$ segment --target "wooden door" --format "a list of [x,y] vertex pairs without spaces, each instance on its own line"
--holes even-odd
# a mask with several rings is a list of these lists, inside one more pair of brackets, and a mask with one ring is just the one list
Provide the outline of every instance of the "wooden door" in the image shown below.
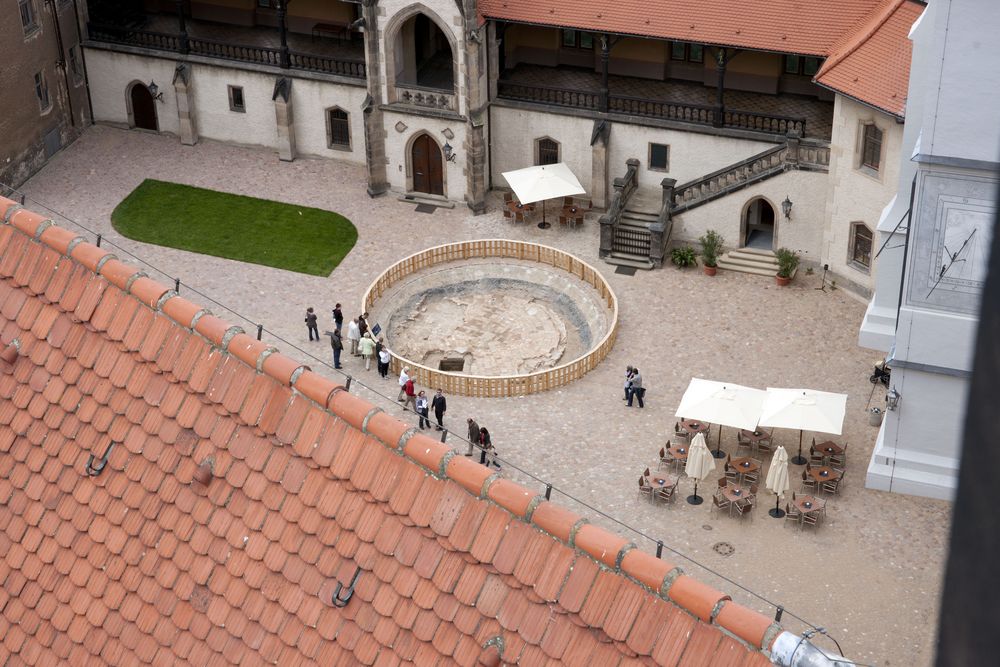
[[156,113],[155,102],[147,87],[141,83],[137,83],[132,86],[130,93],[134,127],[147,130],[158,131],[158,125]]
[[424,133],[414,141],[411,151],[413,174],[413,191],[443,196],[443,171],[441,151],[430,137]]

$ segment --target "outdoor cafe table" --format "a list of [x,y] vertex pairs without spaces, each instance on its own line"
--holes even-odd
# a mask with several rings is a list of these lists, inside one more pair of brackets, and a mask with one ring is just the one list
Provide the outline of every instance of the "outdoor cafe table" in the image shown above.
[[654,496],[663,490],[675,487],[678,481],[677,476],[659,472],[654,472],[649,475],[644,476],[644,480],[647,485],[653,489]]
[[825,460],[832,456],[838,456],[844,452],[844,448],[833,441],[827,441],[816,445],[812,450],[821,454]]
[[695,420],[688,420],[682,419],[680,423],[682,428],[690,434],[702,433],[708,431],[710,427],[708,423]]
[[825,508],[825,501],[810,495],[797,495],[792,503],[799,511],[803,515],[808,513],[819,512]]
[[674,459],[682,462],[686,462],[688,455],[688,447],[679,445],[671,447],[667,450],[671,455]]
[[563,207],[560,219],[561,222],[569,222],[571,227],[574,227],[578,224],[582,223],[584,219],[584,209],[578,206],[572,205]]
[[742,480],[745,474],[757,472],[760,468],[760,464],[756,461],[749,457],[739,457],[731,460],[731,467],[738,471]]
[[839,479],[842,475],[834,469],[828,466],[813,466],[808,469],[807,474],[819,484]]
[[519,213],[525,213],[532,212],[535,208],[535,206],[531,204],[522,204],[516,200],[507,201],[506,204],[509,210],[516,214]]
[[741,435],[755,445],[762,441],[769,440],[772,436],[771,432],[767,432],[760,429],[754,430],[741,429]]
[[739,501],[744,500],[752,495],[746,490],[742,489],[737,485],[726,484],[728,485],[722,489],[724,497],[730,502],[730,513],[731,515],[733,506]]

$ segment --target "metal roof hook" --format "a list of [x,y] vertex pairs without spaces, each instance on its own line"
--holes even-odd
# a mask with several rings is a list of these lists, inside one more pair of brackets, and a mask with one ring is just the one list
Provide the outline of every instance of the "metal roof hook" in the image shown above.
[[103,471],[107,464],[111,452],[116,443],[115,442],[111,442],[101,457],[95,460],[94,454],[92,452],[88,457],[86,467],[87,476],[96,477]]
[[348,587],[344,590],[343,585],[339,581],[333,593],[332,602],[333,606],[340,608],[346,607],[353,595],[354,588],[362,570],[359,566],[355,572]]

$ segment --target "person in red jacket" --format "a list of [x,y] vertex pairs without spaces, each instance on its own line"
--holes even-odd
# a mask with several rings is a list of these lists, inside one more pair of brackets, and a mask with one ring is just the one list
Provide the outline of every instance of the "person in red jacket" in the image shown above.
[[416,402],[416,395],[413,380],[408,377],[403,387],[403,391],[405,395],[404,410],[409,407],[416,409],[415,400]]

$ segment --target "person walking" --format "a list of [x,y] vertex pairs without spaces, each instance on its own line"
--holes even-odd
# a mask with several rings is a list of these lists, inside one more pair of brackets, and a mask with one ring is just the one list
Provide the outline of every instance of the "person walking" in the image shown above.
[[405,395],[405,386],[409,378],[408,371],[409,373],[409,368],[404,366],[399,375],[398,383],[400,387],[400,391],[397,398],[397,402],[403,402]]
[[337,303],[334,308],[332,312],[336,330],[337,329],[341,329],[343,324],[343,315],[341,309],[341,304]]
[[443,394],[442,389],[438,388],[431,405],[434,410],[437,423],[436,430],[439,431],[443,430],[443,417],[447,409],[446,400]]
[[632,407],[633,398],[637,398],[639,407],[643,409],[644,405],[643,399],[645,390],[642,384],[642,380],[641,375],[638,369],[634,367],[631,383],[630,393],[627,404],[627,407]]
[[430,427],[430,422],[428,416],[428,401],[426,397],[425,392],[422,390],[418,393],[415,404],[416,410],[419,416],[419,428],[423,430]]
[[412,378],[408,378],[403,388],[405,396],[404,407],[404,411],[408,406],[412,406],[415,411],[416,409],[416,403],[415,405],[416,396],[414,384]]
[[320,340],[320,336],[318,330],[317,317],[314,311],[313,307],[308,307],[306,311],[305,320],[307,327],[310,342]]
[[466,456],[472,457],[474,451],[474,445],[479,442],[480,428],[475,419],[471,417],[467,419],[468,429],[468,440],[469,444]]
[[362,337],[359,344],[361,355],[364,360],[366,370],[370,372],[371,362],[374,355],[375,343],[370,334],[366,332]]
[[347,335],[350,345],[350,352],[352,356],[358,356],[358,347],[361,336],[357,318],[356,318],[349,322]]
[[384,344],[382,338],[380,337],[377,347],[378,365],[378,370],[379,374],[383,379],[387,378],[391,357],[388,348]]
[[340,358],[343,347],[341,332],[340,328],[338,326],[331,335],[331,344],[333,352],[334,364],[335,369],[341,369]]
[[626,371],[625,375],[624,388],[624,396],[623,400],[628,401],[630,397],[631,391],[631,382],[634,370],[632,366],[628,365]]
[[489,432],[485,427],[481,427],[480,432],[480,443],[482,450],[480,463],[491,467],[502,468],[497,461],[496,452],[492,444]]
[[368,332],[369,328],[367,322],[369,316],[367,312],[365,312],[358,318],[357,318],[360,335],[362,337]]

